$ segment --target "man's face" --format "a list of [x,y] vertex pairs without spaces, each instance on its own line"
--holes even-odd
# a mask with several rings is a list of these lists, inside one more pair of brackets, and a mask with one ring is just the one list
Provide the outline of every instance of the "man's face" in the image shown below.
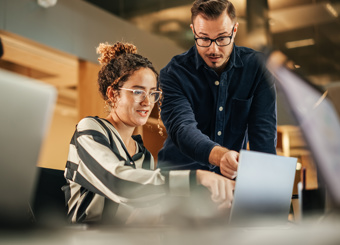
[[[215,70],[217,73],[221,73],[226,66],[233,48],[234,39],[237,31],[238,23],[234,24],[226,13],[225,10],[217,19],[211,20],[205,19],[202,15],[198,15],[194,20],[191,26],[193,32],[196,38],[206,38],[215,39],[221,37],[231,36],[233,31],[233,36],[229,45],[225,46],[219,46],[213,41],[209,47],[200,47],[196,42],[196,45],[198,52],[208,66]],[[232,29],[234,25],[234,30]]]

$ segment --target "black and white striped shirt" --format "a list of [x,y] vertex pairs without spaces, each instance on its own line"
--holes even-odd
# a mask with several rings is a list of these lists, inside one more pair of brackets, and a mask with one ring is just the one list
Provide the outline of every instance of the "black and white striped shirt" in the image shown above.
[[158,169],[154,170],[154,159],[148,150],[144,147],[140,136],[132,136],[136,143],[137,152],[131,157],[128,155],[123,142],[117,130],[107,120],[96,117],[86,117],[78,123],[69,147],[69,153],[64,176],[68,182],[63,188],[65,195],[68,208],[68,215],[72,223],[99,221],[102,219],[105,204],[109,199],[117,206],[126,206],[133,207],[153,202],[169,193],[172,195],[183,196],[187,196],[190,192],[190,185],[194,185],[196,181],[195,172],[187,170],[163,172]]

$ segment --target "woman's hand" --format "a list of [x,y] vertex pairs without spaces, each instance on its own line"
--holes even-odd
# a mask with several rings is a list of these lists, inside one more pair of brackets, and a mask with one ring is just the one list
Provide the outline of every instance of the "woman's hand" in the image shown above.
[[221,209],[230,208],[233,200],[233,193],[235,185],[235,181],[229,179],[215,173],[203,170],[197,170],[196,174],[197,182],[197,183],[202,185],[206,187],[210,192],[212,201],[219,204],[218,208]]

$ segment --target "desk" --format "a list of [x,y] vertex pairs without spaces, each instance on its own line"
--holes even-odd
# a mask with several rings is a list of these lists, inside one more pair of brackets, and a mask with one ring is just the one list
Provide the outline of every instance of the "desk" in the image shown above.
[[12,244],[21,245],[26,244],[43,245],[47,245],[61,244],[66,245],[70,244],[75,245],[102,245],[111,244],[124,245],[128,244],[135,245],[191,245],[217,245],[222,244],[234,245],[280,244],[284,245],[291,244],[325,245],[330,244],[340,244],[340,236],[339,229],[340,225],[339,218],[335,220],[318,224],[312,223],[307,223],[290,226],[286,229],[264,228],[255,228],[251,229],[227,227],[223,226],[177,227],[157,227],[125,228],[127,229],[110,227],[81,229],[66,228],[55,230],[36,230],[28,232],[10,233],[0,234],[0,244]]

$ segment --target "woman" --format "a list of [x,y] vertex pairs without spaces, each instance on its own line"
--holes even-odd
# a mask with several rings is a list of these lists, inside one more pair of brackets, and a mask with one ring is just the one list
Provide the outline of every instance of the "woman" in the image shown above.
[[[212,195],[212,199],[222,207],[229,207],[232,199],[233,182],[221,176],[205,171],[178,171],[162,172],[158,169],[154,170],[154,160],[149,151],[144,147],[140,136],[133,136],[134,129],[145,124],[155,104],[162,97],[157,85],[158,75],[150,61],[144,57],[136,53],[136,47],[131,44],[118,42],[113,45],[105,44],[100,44],[96,51],[102,55],[98,60],[102,65],[98,78],[99,89],[109,109],[109,113],[106,118],[86,117],[79,122],[70,144],[69,154],[65,172],[67,183],[63,188],[66,198],[68,209],[68,215],[72,223],[96,222],[106,219],[117,219],[118,214],[124,213],[126,218],[123,222],[127,221],[137,206],[148,206],[167,194],[180,195],[187,194],[194,185],[202,185],[208,188]],[[111,214],[105,214],[108,209]]]

